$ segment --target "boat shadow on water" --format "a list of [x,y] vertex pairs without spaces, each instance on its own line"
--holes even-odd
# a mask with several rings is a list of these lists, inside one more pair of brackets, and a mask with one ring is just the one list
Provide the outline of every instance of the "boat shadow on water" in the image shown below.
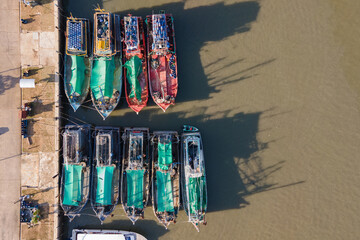
[[[151,132],[165,130],[177,130],[180,134],[182,124],[188,124],[198,127],[201,133],[204,146],[204,154],[206,169],[208,193],[208,212],[213,212],[243,208],[250,204],[248,196],[258,193],[297,184],[302,182],[281,185],[270,180],[271,176],[281,170],[285,162],[280,161],[273,165],[266,163],[262,157],[262,152],[268,148],[271,142],[261,142],[258,137],[260,118],[271,113],[272,109],[263,111],[245,113],[230,106],[221,112],[213,112],[219,106],[196,107],[195,103],[199,100],[207,100],[215,93],[219,91],[217,87],[221,84],[233,83],[250,77],[244,76],[234,80],[230,79],[220,79],[226,82],[213,82],[205,73],[204,68],[211,68],[223,60],[221,57],[208,65],[203,67],[200,56],[201,48],[211,41],[220,41],[235,34],[246,32],[250,30],[250,24],[256,20],[260,7],[257,1],[248,2],[225,5],[223,3],[186,9],[184,2],[168,4],[147,8],[122,10],[117,12],[112,9],[107,9],[123,16],[129,13],[144,17],[154,11],[164,10],[173,15],[174,19],[178,59],[179,91],[176,102],[180,105],[184,102],[194,102],[193,106],[184,110],[179,110],[175,107],[165,114],[159,109],[155,110],[155,103],[151,100],[148,107],[144,108],[138,116],[128,108],[126,101],[122,98],[116,111],[104,121],[98,115],[91,107],[89,103],[75,113],[66,112],[71,120],[80,124],[85,122],[96,126],[101,125],[122,127],[131,125],[131,127],[150,127]],[[127,220],[121,207],[117,205],[110,223],[104,222],[103,228],[111,229],[120,227],[125,230],[139,230],[140,234],[156,239],[165,234],[167,230],[156,221],[155,217],[147,215],[149,211],[145,213],[145,220],[139,220],[133,228],[131,221]],[[99,224],[96,218],[87,219],[88,215],[95,216],[89,209],[84,209],[81,217],[77,218],[70,224],[64,223],[68,229],[81,227],[92,228],[98,228]],[[260,67],[275,61],[271,59],[244,70],[240,73]],[[241,58],[233,64],[241,62]],[[84,12],[78,8],[77,11]]]
[[[260,142],[257,137],[259,121],[260,117],[263,112],[245,113],[238,113],[233,116],[229,116],[229,111],[209,115],[205,114],[207,108],[200,108],[195,111],[199,114],[192,117],[187,117],[188,113],[184,112],[172,113],[167,113],[167,128],[172,129],[178,129],[183,122],[198,127],[201,133],[203,139],[208,191],[208,212],[221,211],[225,210],[242,208],[250,204],[245,198],[252,194],[268,190],[277,185],[268,181],[270,175],[275,172],[281,169],[284,161],[272,166],[266,165],[259,154],[267,149],[269,143]],[[163,122],[160,115],[149,116],[152,126],[152,131],[161,130]],[[223,117],[216,119],[210,119],[215,115],[220,115]]]
[[[259,132],[259,120],[263,113],[267,117],[271,117],[272,109],[267,110],[260,112],[230,114],[229,110],[207,114],[208,110],[213,107],[208,107],[199,107],[195,108],[190,112],[186,111],[176,112],[167,112],[165,120],[163,114],[158,114],[152,109],[146,108],[142,111],[140,119],[132,113],[134,112],[128,112],[120,116],[110,116],[105,123],[111,126],[124,126],[131,122],[132,126],[144,126],[144,119],[151,123],[151,131],[166,130],[178,130],[180,134],[182,124],[189,124],[198,127],[201,133],[203,139],[208,191],[208,212],[220,211],[245,207],[250,204],[246,198],[252,194],[297,184],[303,182],[298,182],[284,185],[269,181],[273,174],[277,174],[281,169],[286,161],[279,161],[274,164],[266,163],[262,158],[262,153],[268,148],[269,143],[277,141],[263,142],[259,141],[257,136]],[[99,119],[93,118],[92,124],[97,125],[102,123]],[[94,111],[88,110],[87,114]]]
[[[176,44],[178,61],[179,92],[176,98],[176,103],[198,100],[209,99],[211,94],[218,91],[215,86],[209,83],[210,80],[204,71],[204,67],[201,61],[200,54],[201,49],[209,42],[215,41],[219,41],[236,34],[246,32],[250,30],[250,24],[256,20],[260,7],[257,1],[251,1],[247,2],[225,5],[224,3],[220,3],[208,6],[203,6],[187,9],[184,2],[166,4],[149,8],[131,9],[115,13],[123,16],[129,12],[136,16],[143,16],[150,15],[153,11],[156,13],[162,10],[172,14],[174,18]],[[149,101],[149,105],[154,105],[153,101]],[[238,78],[239,82],[244,78]]]
[[[134,231],[145,236],[149,239],[157,239],[168,232],[165,228],[156,221],[149,216],[148,215],[147,219],[137,221],[135,225],[127,218],[122,208],[120,202],[116,207],[114,211],[103,224],[99,227],[100,226],[99,222],[97,218],[94,214],[89,203],[85,207],[81,213],[81,216],[75,218],[72,222],[67,225],[63,225],[63,229],[61,239],[68,239],[71,235],[72,229],[100,229],[119,229],[127,231]],[[147,214],[152,214],[152,212],[148,210]],[[151,234],[151,238],[149,237]]]
[[[210,98],[211,94],[218,92],[218,84],[210,84],[211,79],[205,73],[203,65],[200,54],[201,50],[207,43],[224,40],[228,37],[247,32],[251,30],[251,23],[256,21],[260,8],[258,1],[251,1],[229,4],[220,3],[190,8],[185,8],[185,1],[181,2],[165,4],[151,7],[134,9],[119,9],[118,5],[111,1],[92,0],[90,1],[72,1],[66,0],[64,4],[67,14],[71,12],[75,16],[80,16],[92,19],[94,6],[98,5],[102,8],[106,7],[106,9],[122,17],[130,13],[134,16],[146,16],[164,9],[167,13],[171,13],[174,18],[176,44],[178,63],[179,91],[176,98],[177,103]],[[126,100],[122,99],[119,104],[122,109],[127,107]],[[210,64],[214,67],[223,60],[221,58]],[[240,77],[234,81],[240,81],[249,78],[249,77]],[[152,107],[156,104],[152,101],[147,104]],[[264,61],[265,64],[274,60]]]

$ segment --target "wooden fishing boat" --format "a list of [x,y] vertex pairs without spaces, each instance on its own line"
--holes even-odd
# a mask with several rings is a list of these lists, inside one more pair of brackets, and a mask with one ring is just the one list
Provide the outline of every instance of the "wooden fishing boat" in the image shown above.
[[76,111],[88,96],[91,74],[91,63],[89,51],[90,48],[88,43],[90,40],[90,28],[88,19],[69,17],[66,23],[66,52],[64,60],[64,87],[66,95],[74,111]]
[[91,204],[94,211],[102,223],[106,218],[114,209],[118,201],[119,195],[120,165],[120,128],[104,127],[95,127],[95,150],[92,174],[92,179]]
[[125,90],[126,99],[130,108],[138,114],[146,105],[148,100],[147,66],[145,44],[144,29],[142,17],[132,16],[130,15],[123,17],[121,29],[123,34],[122,39],[123,58]]
[[207,209],[207,189],[205,169],[205,162],[203,154],[203,146],[200,133],[198,131],[188,132],[183,133],[181,137],[182,153],[181,160],[182,158],[182,194],[183,204],[184,208],[189,220],[195,227],[199,232],[199,223],[206,224],[205,218],[205,214]]
[[171,14],[166,14],[161,10],[160,14],[153,14],[146,17],[147,29],[147,40],[148,62],[148,68],[150,92],[155,103],[164,111],[171,105],[174,104],[178,89],[177,62],[174,25],[173,22],[173,18]]
[[63,162],[61,179],[60,198],[61,196],[60,204],[64,212],[64,215],[68,217],[71,222],[80,212],[87,203],[89,196],[91,156],[91,144],[90,125],[66,125],[63,135]]
[[103,118],[105,120],[117,106],[120,100],[122,85],[122,71],[120,29],[120,16],[115,15],[98,8],[94,15],[94,36],[92,75],[90,84],[92,101],[96,109]]
[[150,168],[149,163],[149,128],[125,128],[122,138],[124,142],[123,151],[122,169],[121,186],[121,202],[125,212],[129,219],[135,224],[139,217],[144,218],[144,210],[147,205],[149,194],[149,178],[150,174],[149,172]]
[[197,128],[193,126],[187,125],[183,125],[183,132],[195,132],[199,131],[198,128]]
[[180,204],[180,175],[179,152],[179,137],[177,131],[154,131],[151,141],[153,151],[152,154],[152,202],[154,213],[157,219],[165,226],[166,230],[170,223],[176,223],[176,220]]

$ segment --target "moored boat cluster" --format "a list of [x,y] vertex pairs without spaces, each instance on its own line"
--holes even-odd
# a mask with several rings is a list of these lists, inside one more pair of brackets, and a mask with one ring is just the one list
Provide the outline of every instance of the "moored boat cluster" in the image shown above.
[[63,162],[61,182],[61,197],[60,202],[65,214],[71,220],[79,215],[89,199],[95,213],[102,223],[113,211],[119,200],[127,216],[134,224],[140,218],[144,218],[144,210],[151,198],[152,205],[156,218],[167,228],[170,223],[175,223],[180,206],[180,193],[182,193],[182,205],[191,223],[198,229],[200,223],[206,224],[205,215],[207,208],[207,194],[205,166],[201,136],[197,128],[185,126],[180,137],[176,131],[156,131],[150,134],[149,128],[126,128],[122,129],[114,127],[96,127],[92,130],[90,125],[67,125],[63,134]]
[[93,46],[92,52],[90,52],[90,27],[88,19],[70,17],[67,19],[66,32],[66,49],[64,77],[65,92],[75,112],[85,100],[90,89],[94,107],[105,120],[117,106],[121,98],[122,86],[124,84],[127,103],[131,109],[138,113],[146,106],[148,101],[149,91],[155,103],[164,111],[171,105],[175,103],[178,87],[175,35],[172,15],[162,11],[158,14],[147,15],[145,21],[140,17],[129,15],[122,18],[118,15],[97,8],[94,13]]

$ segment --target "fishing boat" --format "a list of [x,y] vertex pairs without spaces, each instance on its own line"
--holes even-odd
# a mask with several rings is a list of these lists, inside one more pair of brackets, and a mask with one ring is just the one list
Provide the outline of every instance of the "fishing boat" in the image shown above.
[[200,133],[196,130],[194,131],[188,131],[183,133],[181,137],[182,153],[182,193],[183,205],[189,221],[193,224],[195,228],[199,231],[199,223],[206,224],[205,215],[207,208],[207,189],[205,169],[205,162],[203,152],[203,146]]
[[90,28],[88,19],[80,18],[68,17],[66,24],[66,44],[64,62],[64,87],[66,95],[74,111],[76,111],[88,96],[91,74],[91,61],[89,55],[89,47],[88,43],[90,40]]
[[164,112],[170,105],[174,104],[178,89],[177,62],[174,25],[172,14],[166,14],[163,10],[159,14],[153,14],[146,17],[147,31],[148,69],[150,92],[154,101]]
[[97,8],[94,15],[93,54],[93,59],[91,79],[90,85],[91,91],[91,98],[96,109],[102,117],[104,121],[117,106],[120,100],[122,85],[122,74],[121,47],[120,16],[105,12],[103,9]]
[[68,217],[71,222],[80,212],[87,203],[89,196],[91,156],[91,144],[90,125],[66,125],[63,135],[63,162],[61,180],[60,196],[61,196],[60,204],[64,212],[64,215]]
[[121,189],[121,202],[125,212],[128,217],[134,224],[140,217],[144,219],[144,210],[147,204],[149,195],[149,172],[150,168],[149,163],[149,128],[125,128],[122,138],[124,142],[122,166]]
[[151,141],[153,151],[152,154],[152,202],[154,213],[157,219],[165,226],[166,230],[170,223],[176,223],[176,220],[180,204],[180,175],[179,154],[179,137],[177,132],[173,131],[154,131]]
[[91,204],[94,211],[102,223],[106,218],[114,209],[118,201],[119,195],[120,165],[120,129],[111,127],[95,127],[95,150],[92,174],[92,181]]
[[73,229],[72,232],[72,240],[146,240],[146,238],[140,234],[134,232],[119,230],[96,229],[95,229]]
[[199,131],[198,128],[197,128],[193,126],[187,125],[183,125],[183,132],[195,132]]
[[148,100],[147,66],[145,44],[144,29],[142,17],[128,15],[123,18],[121,27],[123,31],[122,41],[124,73],[125,91],[126,99],[130,108],[138,114],[146,105]]

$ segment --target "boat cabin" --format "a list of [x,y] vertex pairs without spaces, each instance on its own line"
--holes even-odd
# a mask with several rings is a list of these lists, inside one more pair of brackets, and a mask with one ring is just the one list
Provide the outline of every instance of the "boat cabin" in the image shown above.
[[86,55],[88,54],[87,41],[88,41],[87,37],[88,37],[87,33],[89,25],[89,23],[87,19],[80,19],[71,17],[67,19],[66,30],[66,54],[69,55],[74,55],[81,56]]
[[200,138],[199,138],[195,136],[191,136],[193,137],[189,137],[186,141],[186,157],[187,161],[186,166],[188,166],[190,171],[192,174],[201,176],[203,171],[204,171],[204,166],[201,151],[202,151],[201,147],[202,149]]
[[167,33],[168,31],[166,21],[166,15],[164,14],[153,14],[152,17],[152,32],[153,42],[151,47],[153,51],[163,50],[167,50],[169,46],[169,38]]
[[130,133],[129,142],[129,164],[128,169],[131,170],[138,170],[143,168],[144,160],[143,145],[144,135],[143,137],[143,132],[132,132]]
[[139,48],[140,41],[139,40],[139,26],[138,17],[130,16],[126,16],[124,17],[125,37],[125,43],[127,51],[130,52],[136,50],[140,49]]
[[121,50],[120,35],[120,15],[114,15],[101,9],[96,9],[94,16],[94,36],[93,52],[95,56],[102,57],[109,57],[115,54]]
[[112,132],[108,132],[104,133],[98,133],[98,135],[96,137],[96,156],[97,166],[106,165],[110,165],[112,160]]
[[75,130],[70,130],[66,131],[63,135],[64,140],[63,138],[64,144],[63,143],[64,151],[64,162],[66,162],[79,163],[81,159],[80,158],[80,153],[81,139],[80,134],[81,136],[81,131],[82,130],[79,129]]
[[132,232],[117,230],[107,230],[85,229],[79,230],[81,229],[73,229],[72,234],[72,240],[147,240],[142,235]]

